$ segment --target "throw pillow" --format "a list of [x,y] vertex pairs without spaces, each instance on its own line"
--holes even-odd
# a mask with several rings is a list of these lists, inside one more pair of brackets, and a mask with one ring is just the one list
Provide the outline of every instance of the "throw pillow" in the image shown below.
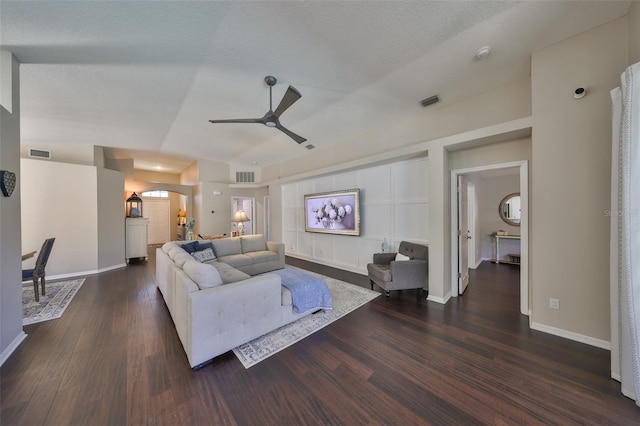
[[207,249],[191,253],[191,256],[201,263],[204,262],[213,260],[217,259],[212,249],[211,248],[207,248]]
[[197,245],[198,245],[198,241],[194,241],[190,243],[183,244],[182,247],[186,252],[190,254],[198,250]]
[[185,263],[183,267],[184,272],[192,279],[201,290],[207,288],[219,286],[223,283],[219,273],[215,267],[209,264],[201,263],[194,260],[190,260]]
[[211,248],[212,252],[214,249],[213,244],[210,242],[202,243],[198,241],[197,244],[197,251],[202,251],[208,249],[206,248]]
[[400,253],[397,253],[395,260],[396,261],[406,261],[410,260],[410,257],[404,255]]

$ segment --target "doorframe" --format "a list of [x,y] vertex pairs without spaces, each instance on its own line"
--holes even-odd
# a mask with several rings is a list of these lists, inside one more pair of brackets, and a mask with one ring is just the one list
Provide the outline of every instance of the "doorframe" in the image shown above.
[[[231,215],[232,219],[236,209],[236,201],[239,200],[246,201],[250,201],[251,205],[251,218],[250,222],[251,228],[251,235],[256,234],[257,232],[257,225],[256,220],[257,222],[256,209],[256,202],[255,197],[241,196],[231,196]],[[231,230],[233,231],[234,227],[231,221]]]
[[266,240],[270,240],[270,196],[264,196],[263,206],[264,228],[264,233]]
[[475,185],[473,182],[467,181],[468,189],[468,198],[467,202],[468,206],[468,222],[470,234],[472,235],[472,244],[468,244],[468,255],[469,265],[473,265],[470,269],[476,269],[478,265],[476,253],[476,245],[475,247],[477,237],[476,234],[476,228],[477,208],[475,200]]
[[451,214],[450,229],[451,239],[451,297],[458,297],[458,245],[457,224],[458,205],[457,194],[457,179],[458,175],[491,170],[514,167],[519,167],[521,203],[521,252],[520,275],[520,312],[525,315],[529,316],[529,283],[528,279],[529,261],[529,218],[529,197],[528,160],[523,160],[514,162],[494,164],[490,165],[461,169],[451,170],[451,206],[450,210]]

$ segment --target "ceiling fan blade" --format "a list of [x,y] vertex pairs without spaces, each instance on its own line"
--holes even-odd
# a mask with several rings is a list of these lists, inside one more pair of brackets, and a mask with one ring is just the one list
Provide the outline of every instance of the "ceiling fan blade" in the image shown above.
[[279,124],[275,127],[278,129],[289,136],[299,144],[303,143],[303,142],[307,141],[307,139],[298,135],[294,133],[282,126],[282,125]]
[[262,118],[257,118],[253,119],[233,119],[213,120],[209,120],[209,122],[214,123],[263,123]]
[[299,99],[301,98],[300,92],[292,86],[289,86],[283,98],[273,114],[275,117],[279,117],[283,113],[292,105]]

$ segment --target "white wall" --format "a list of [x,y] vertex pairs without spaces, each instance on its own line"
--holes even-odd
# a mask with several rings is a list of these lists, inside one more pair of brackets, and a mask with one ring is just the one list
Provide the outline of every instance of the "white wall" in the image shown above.
[[[23,250],[39,250],[44,240],[51,237],[56,238],[47,266],[47,276],[52,277],[98,270],[97,221],[97,178],[96,167],[21,158],[23,198],[21,207]],[[35,262],[35,258],[29,262]]]
[[[610,90],[619,85],[619,77],[627,65],[628,49],[627,18],[622,18],[536,52],[532,57],[532,102],[533,120],[531,217],[532,297],[532,327],[607,348],[610,339],[609,288],[609,220],[603,212],[610,207],[611,157],[611,111]],[[580,84],[587,88],[587,95],[579,100],[573,99],[573,92]],[[549,298],[560,299],[560,310],[549,309]]]
[[[287,255],[298,257],[356,272],[366,274],[366,265],[372,261],[373,253],[378,252],[385,237],[390,244],[392,250],[396,250],[401,240],[407,240],[428,245],[429,239],[428,219],[429,203],[427,179],[428,171],[428,160],[424,158],[371,167],[349,172],[338,173],[281,185],[282,227],[282,240],[285,244]],[[305,232],[304,194],[308,194],[351,189],[360,188],[360,204],[361,236],[351,236]],[[279,198],[272,193],[272,204],[278,202]]]
[[[89,274],[124,266],[124,219],[123,196],[124,176],[119,172],[103,169],[91,166],[22,158],[20,162],[22,171],[22,186],[23,194],[21,206],[22,238],[23,251],[39,250],[44,240],[50,237],[57,238],[47,265],[47,278],[52,279]],[[29,267],[35,263],[35,258],[23,262],[23,267]]]
[[[228,184],[208,182],[201,182],[194,186],[194,207],[196,222],[195,232],[205,235],[218,234],[225,234],[229,235],[229,231],[231,224],[231,196]],[[215,196],[214,193],[221,193]]]
[[[11,197],[0,196],[0,365],[5,361],[26,336],[22,330],[21,256],[21,236],[20,231],[21,225],[20,208],[22,192],[21,175],[19,158],[20,142],[20,84],[19,65],[11,53],[0,51],[0,85],[4,94],[1,98],[2,102],[0,106],[0,169],[15,172],[18,180],[16,188]],[[7,103],[12,103],[11,112],[7,109]],[[11,95],[11,100],[3,97]]]
[[21,158],[29,158],[29,149],[37,149],[50,151],[50,159],[57,162],[62,162],[87,165],[96,165],[94,161],[95,157],[95,150],[94,146],[86,144],[60,143],[44,144],[29,141],[21,145]]

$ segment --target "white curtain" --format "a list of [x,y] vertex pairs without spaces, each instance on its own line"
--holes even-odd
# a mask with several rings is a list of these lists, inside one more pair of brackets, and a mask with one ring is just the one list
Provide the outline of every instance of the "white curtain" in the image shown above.
[[611,220],[611,332],[611,374],[613,378],[620,381],[622,393],[633,400],[640,406],[640,338],[640,62],[627,68],[621,77],[621,86],[611,92],[613,107],[612,127],[613,131],[612,152],[612,207],[609,213]]

